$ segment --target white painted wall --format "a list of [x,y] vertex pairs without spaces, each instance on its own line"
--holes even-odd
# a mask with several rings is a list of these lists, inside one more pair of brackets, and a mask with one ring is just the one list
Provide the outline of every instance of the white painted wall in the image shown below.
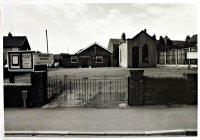
[[126,42],[122,44],[119,46],[119,66],[124,67],[128,67],[128,56],[127,47],[127,43]]

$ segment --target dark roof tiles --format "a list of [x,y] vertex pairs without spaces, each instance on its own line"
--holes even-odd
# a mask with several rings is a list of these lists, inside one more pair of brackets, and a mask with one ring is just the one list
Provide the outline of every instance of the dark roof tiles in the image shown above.
[[27,39],[26,36],[15,36],[17,37],[13,36],[11,37],[3,37],[3,46],[6,47],[22,47],[26,39]]

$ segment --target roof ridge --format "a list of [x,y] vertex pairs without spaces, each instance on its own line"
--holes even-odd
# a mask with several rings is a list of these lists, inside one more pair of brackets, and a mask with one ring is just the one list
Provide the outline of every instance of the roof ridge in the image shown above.
[[112,53],[110,50],[108,50],[104,47],[98,43],[96,42],[93,43],[89,45],[89,46],[84,48],[84,49],[81,50],[74,54],[79,54],[84,51],[96,44],[97,45],[109,52]]

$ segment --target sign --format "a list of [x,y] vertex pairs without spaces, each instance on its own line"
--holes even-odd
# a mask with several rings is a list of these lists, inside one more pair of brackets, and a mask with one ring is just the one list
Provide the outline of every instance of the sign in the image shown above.
[[49,65],[53,65],[54,63],[53,54],[41,53],[35,53],[34,55],[34,59],[35,65],[46,65],[44,64]]
[[31,64],[32,60],[31,54],[22,54],[22,68],[26,68],[24,69],[29,68],[30,69],[31,68]]
[[11,68],[15,69],[16,67],[16,69],[19,68],[20,68],[20,55],[18,54],[11,54],[10,58],[11,56]]
[[197,52],[187,52],[186,55],[186,59],[197,59],[198,57],[198,56]]
[[33,63],[33,52],[31,51],[11,51],[9,52],[8,53],[8,71],[13,72],[29,72],[34,70]]

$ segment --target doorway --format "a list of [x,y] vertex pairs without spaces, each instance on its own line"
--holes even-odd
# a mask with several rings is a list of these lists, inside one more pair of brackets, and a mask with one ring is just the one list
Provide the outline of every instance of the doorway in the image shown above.
[[135,68],[139,68],[139,48],[137,47],[133,47],[132,50],[132,67]]

